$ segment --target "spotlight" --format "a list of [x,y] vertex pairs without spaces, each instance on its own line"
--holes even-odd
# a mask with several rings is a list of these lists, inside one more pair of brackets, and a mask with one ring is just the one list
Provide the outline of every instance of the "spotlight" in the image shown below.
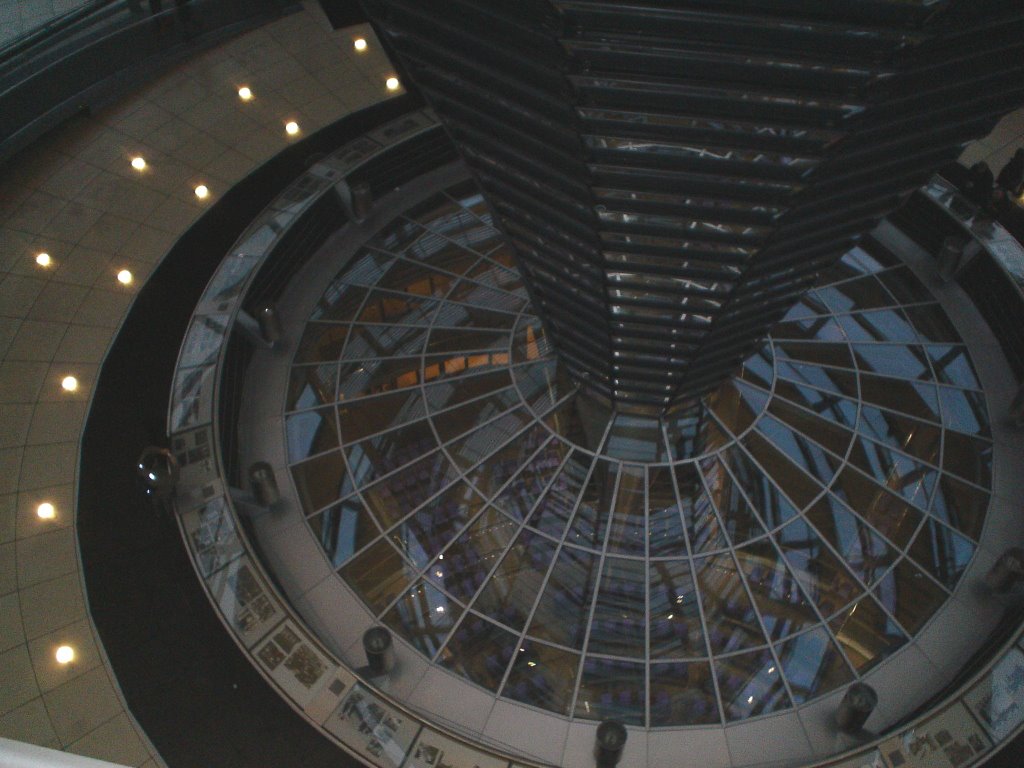
[[38,265],[45,268],[52,264],[52,260],[49,254],[44,252],[42,252],[36,255],[35,260]]
[[363,38],[356,38],[353,43],[355,50],[361,52],[367,50],[367,41]]
[[51,519],[55,518],[55,508],[53,504],[48,502],[45,502],[38,505],[36,512],[38,517],[41,519]]
[[239,88],[238,93],[239,98],[244,101],[248,101],[253,98],[253,94],[250,88],[246,86],[242,86],[244,87]]
[[61,384],[62,387],[65,391],[72,392],[78,389],[78,381],[75,376],[68,375],[62,379]]
[[117,274],[117,278],[118,282],[124,285],[128,285],[132,283],[133,279],[133,275],[130,271],[126,269],[121,269]]
[[55,656],[58,663],[65,665],[73,661],[75,654],[74,650],[71,646],[63,645],[56,649]]
[[400,86],[400,80],[396,77],[389,77],[386,81],[386,86],[389,91],[394,91],[398,90]]
[[194,192],[197,198],[202,199],[206,199],[209,195],[209,190],[207,186],[203,184],[201,184],[195,187]]
[[131,164],[133,168],[139,171],[143,170],[148,166],[144,158],[140,156],[136,156],[131,160]]
[[300,129],[298,123],[294,121],[289,121],[285,126],[286,133],[290,135],[294,135],[298,134]]

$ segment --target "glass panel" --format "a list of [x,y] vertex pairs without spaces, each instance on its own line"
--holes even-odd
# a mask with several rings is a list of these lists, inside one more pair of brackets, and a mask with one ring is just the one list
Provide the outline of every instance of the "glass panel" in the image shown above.
[[[343,359],[350,360],[375,359],[379,358],[415,354],[422,351],[428,328],[423,327],[380,325],[359,325],[351,327],[350,337],[346,346]],[[340,326],[330,326],[335,329]]]
[[873,594],[910,634],[916,634],[932,615],[945,601],[948,595],[908,559],[904,558],[879,583]]
[[[704,476],[708,492],[716,507],[727,531],[730,542],[734,545],[765,534],[765,529],[735,483],[732,477],[726,470],[721,460],[713,457],[699,462]],[[729,448],[723,455],[729,455],[734,449]]]
[[742,444],[761,467],[771,467],[771,478],[793,503],[799,508],[805,508],[823,489],[755,430],[742,439]]
[[336,451],[331,453],[322,455],[293,466],[291,470],[296,489],[305,514],[311,514],[351,492],[352,486],[346,473],[344,460],[340,452]]
[[[525,400],[535,413],[546,413],[549,408],[568,394],[575,388],[562,366],[553,359],[516,368],[515,378]],[[556,417],[555,431],[561,433],[557,427],[558,421]]]
[[742,380],[761,387],[766,390],[770,389],[772,381],[775,377],[773,357],[770,344],[765,344],[759,351],[746,359],[742,364],[739,375]]
[[938,400],[934,385],[918,382],[904,382],[889,378],[862,373],[860,377],[861,385],[861,397],[869,403],[903,414],[935,422],[940,423]]
[[974,554],[975,547],[972,543],[949,528],[933,519],[928,518],[908,552],[913,559],[936,579],[952,592]]
[[785,321],[777,323],[771,330],[772,338],[776,340],[809,341],[817,340],[835,343],[846,341],[846,337],[839,325],[833,317],[825,315]]
[[647,462],[663,461],[665,452],[664,443],[661,434],[661,423],[657,419],[620,414],[614,418],[603,452],[612,457],[625,460]]
[[535,637],[578,649],[582,648],[597,578],[600,559],[599,555],[572,547],[563,547],[557,558],[544,591],[537,605],[534,616],[527,634]]
[[[403,259],[398,259],[393,264],[381,286],[414,295],[426,297],[443,298],[448,292],[455,279],[452,275],[432,269],[421,264]],[[467,255],[467,259],[472,259],[472,256]]]
[[646,555],[645,506],[645,472],[643,466],[631,465],[623,465],[621,472],[606,550],[610,552],[642,556]]
[[958,432],[946,431],[944,435],[943,457],[942,464],[944,470],[985,488],[991,487],[991,472],[993,453],[993,444],[986,439],[968,437]]
[[773,398],[768,408],[768,412],[793,429],[805,435],[838,456],[843,457],[853,436],[851,432],[833,421],[802,409],[797,408],[778,398]]
[[919,338],[913,327],[902,312],[897,309],[884,309],[853,314],[839,315],[836,318],[851,342],[868,342],[872,341],[917,343]]
[[814,697],[822,695],[853,680],[853,674],[839,650],[824,628],[819,628],[793,638],[777,647],[779,659],[796,703],[801,704]]
[[438,302],[389,291],[372,290],[366,298],[358,318],[359,323],[427,325],[438,308]]
[[690,658],[704,656],[708,653],[704,643],[697,597],[689,562],[684,560],[651,562],[649,566],[650,658]]
[[517,525],[494,508],[487,508],[442,554],[438,555],[425,574],[429,580],[464,602],[468,602],[482,585],[485,579],[516,533]]
[[670,467],[648,467],[648,548],[650,557],[677,557],[687,555],[686,542],[682,524],[681,511],[672,482]]
[[[519,407],[480,427],[467,435],[448,444],[446,450],[455,462],[464,469],[468,469],[506,443],[532,421],[532,417],[525,408]],[[525,446],[519,444],[524,441],[517,440],[512,449],[519,457],[515,466],[506,466],[501,482],[495,482],[496,477],[486,471],[480,478],[483,482],[477,487],[488,497],[493,494],[508,477],[515,473],[530,454],[523,455]],[[488,469],[497,469],[500,459],[492,459],[485,463]],[[530,453],[539,446],[534,444]],[[439,421],[435,416],[435,424]]]
[[480,511],[485,501],[465,483],[459,482],[432,499],[390,531],[389,536],[400,552],[418,568],[424,568]]
[[338,432],[333,408],[323,408],[290,415],[286,417],[286,434],[289,463],[293,463],[338,447]]
[[369,395],[373,395],[413,386],[420,382],[420,370],[422,361],[420,357],[408,357],[404,358],[388,358],[351,363],[340,366],[338,401],[350,400]]
[[571,544],[598,549],[603,547],[614,495],[619,464],[603,459],[598,459],[593,470],[586,488],[581,497],[566,540]]
[[[348,283],[363,285],[372,285],[378,282],[395,258],[391,254],[379,253],[371,248],[367,248],[360,251],[344,271],[340,278]],[[395,243],[397,239],[411,235],[400,222],[387,233],[388,242]],[[382,247],[382,238],[378,236],[371,239],[370,244],[376,247]]]
[[715,659],[715,669],[724,710],[727,721],[735,721],[787,708],[791,706],[781,675],[774,658],[768,650],[762,650],[749,653]]
[[526,640],[515,653],[508,679],[501,696],[565,715],[569,712],[580,660],[579,654],[552,647],[544,644]]
[[859,515],[892,542],[901,548],[905,547],[909,542],[920,521],[922,513],[906,503],[899,497],[887,491],[858,472],[847,466],[839,475],[831,491],[853,511]]
[[597,720],[614,719],[626,725],[643,725],[645,717],[645,673],[643,664],[589,657],[584,662],[574,716],[582,719]]
[[375,615],[379,615],[394,599],[407,589],[416,575],[415,571],[385,539],[381,539],[343,566],[340,572],[342,577],[372,611]]
[[496,625],[469,612],[451,637],[439,656],[438,661],[444,666],[489,690],[496,691],[503,678],[509,662],[517,647],[517,637]]
[[858,426],[859,431],[881,442],[898,447],[902,450],[933,465],[938,465],[940,437],[942,433],[938,426],[863,404],[861,408],[861,414]]
[[801,361],[821,366],[827,366],[843,368],[853,368],[853,362],[849,346],[845,342],[839,343],[811,342],[776,341],[774,345],[776,356],[796,361]]
[[766,644],[764,635],[731,555],[726,552],[694,560],[694,568],[708,625],[709,641],[712,652],[717,654]]
[[849,464],[858,468],[880,485],[900,495],[907,501],[923,510],[927,510],[930,497],[936,481],[938,472],[865,437],[858,436],[853,445],[848,458]]
[[794,574],[806,593],[814,602],[823,616],[830,616],[861,595],[864,589],[836,556],[826,546],[810,526],[802,519],[796,519],[776,534],[776,541]]
[[989,502],[989,494],[982,490],[947,475],[942,475],[933,501],[932,514],[964,534],[976,540],[980,538]]
[[909,380],[929,380],[933,377],[923,347],[915,345],[877,344],[853,344],[853,348],[859,369],[866,372]]
[[871,596],[865,596],[834,618],[829,624],[830,628],[858,673],[862,675],[882,660],[893,653],[906,642],[906,637],[896,624],[881,608]]
[[707,662],[674,663],[650,664],[650,727],[719,723],[720,717],[710,667]]
[[476,351],[507,351],[510,341],[510,337],[508,331],[495,331],[471,329],[453,329],[432,331],[426,350],[427,354],[443,354]]
[[379,531],[372,518],[358,498],[352,497],[329,508],[322,513],[307,519],[314,536],[318,539],[334,568],[338,568],[354,554],[368,544],[378,535]]
[[338,376],[338,365],[333,363],[307,366],[293,366],[290,373],[286,406],[286,410],[304,409],[332,402],[334,398],[335,383]]
[[[536,424],[526,429],[467,474],[467,479],[474,484],[485,497],[491,497],[502,487],[537,450],[542,443],[550,439],[550,434],[543,426]],[[503,425],[494,425],[506,433],[516,426],[510,421]],[[511,414],[518,420],[527,418],[521,409]],[[499,421],[509,419],[503,416]],[[467,440],[472,439],[475,435],[471,435]]]
[[525,303],[523,299],[505,292],[493,289],[468,280],[461,280],[448,296],[450,300],[482,307],[509,312],[518,312],[524,307]]
[[707,399],[708,407],[712,409],[717,417],[733,435],[739,435],[751,426],[767,404],[769,398],[768,394],[746,384],[738,378],[724,383]]
[[522,629],[535,602],[557,546],[554,542],[528,529],[523,529],[515,543],[489,578],[473,604],[474,609],[517,631]]
[[949,428],[957,431],[986,437],[990,436],[988,413],[984,397],[981,393],[947,387],[938,387],[942,403],[943,419],[942,423]]
[[297,364],[317,362],[333,362],[339,359],[349,333],[350,326],[333,324],[309,322],[297,347],[293,363]]
[[957,345],[927,345],[925,348],[931,360],[936,378],[939,382],[980,391],[981,387],[965,346]]
[[514,387],[508,387],[497,392],[459,406],[432,417],[442,442],[446,443],[458,436],[477,428],[485,422],[519,404],[521,401]]
[[[854,372],[840,368],[830,368],[795,362],[780,357],[776,359],[776,367],[778,375],[781,379],[796,385],[806,385],[833,394],[854,398],[858,397],[857,378]],[[816,402],[822,398],[822,392],[805,391],[799,387],[795,390],[803,395],[791,395],[788,387],[782,394],[800,405],[805,405],[805,401]],[[776,391],[785,384],[781,381],[776,381]],[[820,412],[818,408],[810,409]]]
[[890,547],[886,541],[831,494],[827,494],[807,511],[805,516],[816,528],[822,537],[829,542],[852,572],[866,585],[873,585],[896,559],[900,553]]
[[435,327],[479,328],[500,329],[511,329],[517,320],[517,315],[480,308],[469,305],[446,301],[442,305],[433,321]]
[[345,444],[353,443],[367,436],[415,419],[421,418],[425,413],[421,395],[418,390],[409,390],[381,396],[370,400],[365,400],[350,404],[339,404],[338,409],[339,425],[342,439]]
[[363,495],[368,507],[385,528],[393,525],[426,500],[456,479],[457,475],[449,461],[438,451],[404,467],[400,470],[364,490]]
[[824,486],[828,486],[841,464],[841,460],[826,452],[817,444],[772,416],[767,415],[758,422],[756,431],[785,454],[791,461]]
[[691,545],[694,554],[720,549],[728,546],[720,520],[698,474],[696,463],[688,463],[675,466],[675,472],[682,514]]
[[[791,503],[779,493],[778,489],[765,473],[737,446],[734,445],[722,452],[722,462],[731,470],[731,474],[742,489],[751,504],[767,525],[774,528],[796,515],[797,511]],[[701,462],[700,468],[704,470],[706,478],[710,469],[708,460]],[[789,463],[780,458],[784,466]]]
[[590,456],[579,451],[574,451],[556,477],[526,523],[556,538],[561,538],[567,524],[575,509],[576,503],[588,474],[592,460]]
[[398,634],[427,656],[432,657],[442,645],[461,615],[463,608],[427,582],[420,582],[404,594],[402,598],[382,617],[382,621]]
[[346,449],[346,455],[360,486],[364,485],[434,450],[439,446],[428,421],[424,419],[375,436],[350,446]]
[[796,633],[819,621],[816,614],[800,588],[795,577],[775,547],[766,539],[737,550],[735,554],[741,569],[746,576],[746,580],[769,637],[773,640]]
[[561,405],[550,412],[544,419],[544,423],[559,436],[574,444],[595,452],[603,438],[607,421],[607,414],[594,408],[590,400],[585,394],[581,393],[568,399]]
[[538,454],[534,455],[498,496],[495,497],[493,503],[519,521],[525,520],[557,471],[569,449],[565,444],[553,437]]
[[841,283],[814,289],[814,293],[835,313],[843,313],[883,307],[892,306],[896,303],[892,297],[872,275],[846,281]]
[[442,381],[425,387],[425,392],[429,408],[433,413],[478,397],[503,389],[511,384],[511,379],[507,370],[473,375],[468,375],[461,378]]
[[647,575],[644,561],[606,556],[602,570],[602,576],[591,624],[588,652],[623,656],[644,657],[646,589]]
[[820,391],[812,388],[791,383],[783,379],[777,379],[774,402],[781,397],[805,408],[827,420],[851,428],[856,424],[858,403],[853,400]]

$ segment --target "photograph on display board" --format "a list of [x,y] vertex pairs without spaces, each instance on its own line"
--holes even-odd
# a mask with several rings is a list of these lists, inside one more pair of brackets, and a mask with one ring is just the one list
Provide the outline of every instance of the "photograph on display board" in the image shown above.
[[195,512],[195,522],[189,533],[197,563],[203,576],[207,577],[242,555],[245,549],[238,535],[234,520],[228,510],[226,500],[222,497],[217,497]]
[[1024,653],[1013,647],[1003,658],[993,666],[989,673],[966,694],[963,699],[966,704],[988,730],[996,742],[1011,736],[1024,721]]
[[963,704],[957,702],[938,715],[882,743],[880,750],[888,768],[962,768],[970,765],[981,755],[990,750],[991,742],[978,723]]
[[417,734],[420,725],[408,716],[392,708],[362,686],[356,684],[325,724],[326,729],[348,746],[367,757],[375,764],[384,768],[397,768],[404,760]]
[[268,593],[248,561],[248,557],[244,555],[213,574],[207,581],[211,593],[226,620],[241,634],[243,640],[250,644],[261,638],[269,628],[281,618],[280,610]]
[[411,768],[508,768],[509,762],[479,751],[434,731],[423,728],[413,747],[407,765]]

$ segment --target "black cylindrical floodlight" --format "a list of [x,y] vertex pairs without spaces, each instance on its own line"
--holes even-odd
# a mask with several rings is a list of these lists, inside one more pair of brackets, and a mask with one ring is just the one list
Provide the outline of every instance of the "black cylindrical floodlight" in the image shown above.
[[271,305],[265,305],[258,310],[256,318],[258,322],[262,338],[267,342],[271,344],[275,343],[281,338],[283,331],[280,318],[275,307]]
[[249,474],[252,492],[258,504],[264,507],[272,506],[280,500],[280,494],[273,468],[266,462],[256,462],[250,467]]
[[599,725],[596,732],[595,755],[597,768],[614,768],[620,761],[627,738],[627,731],[623,724],[613,720],[606,720]]
[[1024,552],[1021,548],[1013,547],[1003,552],[996,561],[984,579],[986,586],[994,592],[1007,592],[1024,577]]
[[848,688],[839,706],[836,716],[837,723],[840,730],[846,733],[856,733],[863,729],[864,725],[876,706],[878,700],[877,693],[868,684],[857,682]]
[[392,666],[392,640],[391,633],[384,627],[376,626],[367,630],[363,636],[363,644],[367,659],[368,667],[371,675],[380,676],[388,673]]

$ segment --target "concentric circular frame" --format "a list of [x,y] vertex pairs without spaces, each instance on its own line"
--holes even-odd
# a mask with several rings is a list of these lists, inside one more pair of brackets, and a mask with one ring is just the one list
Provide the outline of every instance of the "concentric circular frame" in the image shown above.
[[[659,727],[738,721],[805,703],[863,675],[910,640],[949,596],[972,556],[987,510],[991,455],[985,404],[966,349],[928,292],[906,268],[871,243],[850,252],[790,313],[735,377],[707,399],[704,423],[695,428],[686,414],[656,426],[623,413],[595,423],[593,409],[557,368],[505,247],[471,185],[463,182],[394,221],[353,258],[324,294],[298,348],[287,401],[286,436],[293,476],[312,530],[343,578],[377,617],[434,662],[503,697],[565,715]],[[382,376],[396,355],[349,355],[371,339],[370,316],[419,341],[418,352],[393,340],[410,367]],[[429,279],[388,285],[398,265]],[[316,370],[324,373],[322,388],[309,383]]]

